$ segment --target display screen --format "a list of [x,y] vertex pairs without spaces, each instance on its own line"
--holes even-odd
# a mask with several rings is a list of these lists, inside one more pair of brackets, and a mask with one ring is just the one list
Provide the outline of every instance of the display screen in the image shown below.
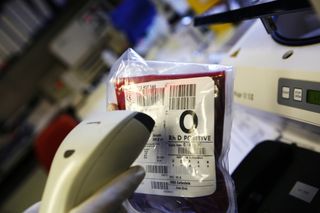
[[316,90],[307,90],[307,100],[306,98],[307,103],[313,104],[320,105],[320,91]]

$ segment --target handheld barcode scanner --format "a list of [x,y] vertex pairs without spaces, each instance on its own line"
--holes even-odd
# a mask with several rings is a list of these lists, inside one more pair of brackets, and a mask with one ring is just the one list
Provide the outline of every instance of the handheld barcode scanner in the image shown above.
[[40,213],[61,213],[68,212],[87,198],[116,176],[127,170],[141,152],[147,141],[154,126],[154,122],[152,118],[145,114],[137,112],[121,111],[114,111],[112,112],[107,112],[96,117],[83,121],[69,133],[60,146],[55,155],[49,174],[42,199]]

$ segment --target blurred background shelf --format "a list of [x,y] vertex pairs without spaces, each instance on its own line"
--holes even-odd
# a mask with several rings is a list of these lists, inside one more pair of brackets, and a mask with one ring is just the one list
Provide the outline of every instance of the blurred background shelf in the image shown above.
[[[153,0],[89,0],[7,0],[0,3],[0,117],[0,212],[12,213],[19,212],[40,199],[46,177],[46,173],[41,167],[35,153],[35,142],[41,133],[60,115],[65,113],[77,120],[84,119],[94,111],[106,111],[106,79],[111,66],[116,60],[127,48],[131,47],[148,60],[168,60],[211,63],[217,63],[220,59],[225,50],[222,43],[228,39],[233,30],[228,30],[222,34],[205,27],[193,28],[192,23],[193,12],[186,0],[173,1],[163,0],[159,1]],[[4,39],[1,33],[5,28],[8,11],[7,5],[22,3],[28,6],[30,10],[36,10],[31,6],[40,3],[47,5],[50,10],[43,14],[44,19],[35,31],[29,35],[25,32],[25,36],[21,46],[9,57],[4,58],[2,47],[8,39]],[[122,11],[129,8],[129,12]],[[210,54],[215,52],[219,54]]]
[[[12,194],[16,192],[24,181],[33,176],[34,170],[46,177],[39,167],[39,163],[34,153],[34,143],[39,133],[58,115],[63,112],[73,113],[68,111],[81,99],[85,99],[86,95],[102,74],[107,72],[108,66],[101,62],[98,52],[107,46],[106,40],[111,34],[103,31],[99,33],[100,39],[84,51],[77,63],[71,66],[67,64],[52,51],[52,45],[56,39],[75,23],[82,27],[80,33],[96,29],[96,13],[102,10],[106,12],[120,1],[75,0],[8,0],[0,2],[0,95],[1,99],[0,110],[0,183],[1,193],[0,206],[6,203]],[[21,12],[16,10],[20,9],[21,5],[27,8],[29,17],[19,18],[16,13]],[[31,28],[24,26],[26,21],[31,16],[38,25]],[[36,4],[45,5],[48,10],[41,14],[42,11],[35,7]],[[62,77],[65,73],[77,73],[72,75]],[[18,207],[11,212],[20,212]],[[3,49],[4,45],[12,49]],[[41,185],[37,193],[42,191]],[[75,39],[80,35],[74,34]],[[20,209],[27,206],[21,205]],[[5,211],[0,207],[0,212]],[[89,30],[87,26],[93,26]],[[82,87],[74,88],[80,85]]]

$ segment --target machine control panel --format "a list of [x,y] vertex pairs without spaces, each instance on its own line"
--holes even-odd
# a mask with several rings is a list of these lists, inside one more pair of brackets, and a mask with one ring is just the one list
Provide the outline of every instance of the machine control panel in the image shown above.
[[285,105],[306,110],[318,113],[320,113],[320,82],[307,81],[290,79],[284,78],[280,78],[278,81],[278,104]]

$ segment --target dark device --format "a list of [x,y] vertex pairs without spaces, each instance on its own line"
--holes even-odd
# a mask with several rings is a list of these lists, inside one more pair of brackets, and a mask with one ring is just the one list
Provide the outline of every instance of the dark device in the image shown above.
[[232,175],[235,183],[239,213],[249,213],[253,212],[258,213],[282,213],[286,212],[295,213],[311,213],[320,212],[320,167],[318,163],[320,162],[320,153],[301,148],[293,144],[289,144],[273,141],[264,141],[256,146],[245,158],[236,169]]
[[314,44],[320,42],[320,20],[317,14],[308,0],[229,0],[227,4],[215,5],[212,9],[201,15],[194,18],[194,25],[196,26],[212,24],[227,23],[235,23],[249,19],[260,18],[268,34],[278,43],[290,46],[298,46]]

